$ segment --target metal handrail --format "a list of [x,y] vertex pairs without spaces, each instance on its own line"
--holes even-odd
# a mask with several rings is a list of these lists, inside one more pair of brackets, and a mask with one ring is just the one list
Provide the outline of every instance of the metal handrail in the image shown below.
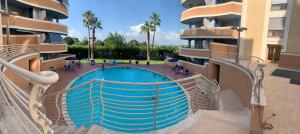
[[[128,130],[147,130],[154,129],[166,126],[171,123],[177,122],[183,119],[182,115],[189,113],[193,113],[202,107],[195,108],[188,105],[193,102],[195,106],[200,103],[195,101],[206,101],[199,96],[192,95],[195,91],[202,92],[204,86],[200,87],[195,86],[197,79],[201,79],[207,85],[211,85],[211,90],[215,83],[200,75],[196,75],[189,78],[171,81],[148,83],[138,83],[118,82],[99,79],[94,79],[76,86],[72,86],[69,88],[56,92],[47,94],[43,96],[43,101],[52,101],[47,103],[48,104],[57,103],[61,112],[60,114],[47,114],[49,118],[56,121],[54,122],[59,125],[64,124],[74,126],[86,125],[91,126],[94,124],[102,124],[101,126],[113,128],[124,131]],[[120,122],[120,120],[130,120],[143,121],[143,123],[128,123]],[[53,102],[52,96],[62,96],[59,101]],[[218,109],[216,108],[210,108],[214,105],[204,105],[205,109]],[[126,126],[132,126],[130,127],[141,126],[137,128],[122,128],[122,124]],[[122,92],[126,92],[129,94],[119,94],[118,91]],[[181,87],[184,90],[173,90]],[[168,124],[160,124],[167,120]],[[143,94],[135,95],[136,91]],[[63,115],[63,118],[58,117],[59,115]],[[112,118],[115,120],[110,120],[106,118]],[[151,122],[154,126],[150,128]],[[112,124],[119,124],[119,127]],[[149,100],[149,98],[154,98],[153,100]],[[115,116],[119,114],[124,116]],[[210,101],[217,99],[205,100]],[[66,97],[69,95],[74,97]],[[133,109],[135,111],[128,112]],[[176,118],[180,116],[180,120]],[[110,86],[111,83],[114,86]],[[216,90],[217,93],[220,90]]]
[[20,56],[31,53],[37,52],[37,45],[35,44],[25,44],[27,45],[21,44],[15,44],[11,45],[0,45],[0,59],[2,59],[6,61],[9,61]]
[[[19,87],[1,72],[0,71],[0,75],[1,83],[7,87],[3,90],[9,95],[13,95],[14,96],[9,96],[11,101],[17,100],[17,103],[13,103],[15,107],[19,107],[19,104],[22,108],[17,109],[22,113],[24,113],[24,117],[26,117],[29,124],[39,132],[43,131],[44,134],[53,133],[54,131],[50,127],[52,121],[48,119],[42,109],[43,109],[41,98],[47,87],[57,81],[59,77],[58,74],[50,71],[41,72],[37,74],[26,70],[22,68],[8,62],[8,61],[20,56],[26,54],[34,52],[35,51],[22,51],[18,50],[20,46],[13,45],[11,46],[6,46],[2,47],[0,51],[3,52],[0,56],[0,65],[3,72],[4,68],[14,73],[19,76],[33,85],[30,95],[23,91],[23,89]],[[30,117],[27,118],[29,113]]]
[[[251,56],[243,54],[239,54],[231,52],[217,51],[212,51],[212,58],[220,59],[221,60],[225,60],[238,65],[242,67],[248,71],[252,79],[253,87],[252,86],[252,91],[251,104],[258,105],[256,104],[261,105],[260,98],[260,93],[262,89],[262,82],[264,78],[264,72],[263,68],[265,67],[265,62],[264,60],[260,58],[255,56]],[[233,57],[234,59],[238,56],[239,61],[237,62],[239,63],[234,62]],[[221,57],[220,55],[221,53]]]

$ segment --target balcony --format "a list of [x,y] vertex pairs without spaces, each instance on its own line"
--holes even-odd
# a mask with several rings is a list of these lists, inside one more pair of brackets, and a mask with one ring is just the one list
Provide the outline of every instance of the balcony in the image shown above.
[[231,27],[221,27],[217,28],[212,28],[206,29],[200,28],[196,28],[184,30],[181,31],[181,35],[180,35],[182,39],[189,39],[206,38],[216,38],[233,39],[237,39],[238,37],[238,32],[235,30],[231,29]]
[[3,35],[4,45],[0,45],[0,59],[2,59],[6,61],[9,61],[20,56],[32,53],[34,53],[38,52],[37,46],[38,36],[28,35],[22,35],[14,36],[16,35],[11,35],[10,38],[10,45],[5,45],[7,38],[8,37],[4,36]]
[[242,4],[239,2],[228,2],[220,4],[205,6],[199,6],[188,9],[182,13],[181,19],[182,23],[187,24],[201,21],[201,19],[209,17],[216,17],[229,19],[233,19],[240,18],[242,10]]
[[67,18],[68,14],[68,7],[64,4],[60,2],[57,0],[15,0],[18,2],[28,5],[39,8],[46,9],[50,11],[53,11],[61,14],[65,17],[63,18]]
[[283,43],[283,38],[279,37],[269,37],[268,36],[267,41],[268,44],[277,45],[282,45]]
[[196,6],[205,5],[205,0],[181,0],[181,3],[183,7],[188,8]]
[[40,53],[56,53],[67,52],[68,48],[69,47],[65,44],[55,44],[45,43],[41,43],[40,46]]
[[[34,45],[38,44],[39,40],[39,36],[31,35],[10,35],[10,44],[17,44],[21,45],[32,44],[36,44]],[[7,44],[6,43],[7,38],[6,35],[3,35],[3,44]]]
[[[66,26],[62,24],[46,21],[33,19],[19,16],[10,16],[9,21],[10,28],[13,28],[27,30],[32,31],[47,32],[58,33],[66,35],[67,33],[67,26]],[[2,26],[5,27],[6,23],[5,17],[2,17]]]
[[64,59],[71,56],[75,56],[73,55],[64,54],[61,54],[57,55],[57,57],[53,57],[50,59],[46,59],[48,60],[41,59],[41,71],[42,71],[52,70],[57,69],[65,67],[63,66],[68,62]]
[[188,57],[203,58],[209,58],[210,56],[210,54],[209,49],[199,49],[185,48],[181,48],[179,52],[179,55]]
[[231,59],[233,62],[236,56],[237,50],[237,49],[236,45],[227,44],[221,43],[213,42],[210,44],[211,48],[210,49],[211,53],[211,57],[219,59]]

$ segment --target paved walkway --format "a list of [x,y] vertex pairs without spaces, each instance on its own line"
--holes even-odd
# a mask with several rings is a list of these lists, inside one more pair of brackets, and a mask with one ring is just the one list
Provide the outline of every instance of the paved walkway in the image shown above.
[[273,124],[274,128],[271,130],[265,130],[265,134],[299,134],[300,130],[300,85],[298,85],[290,84],[290,79],[286,78],[273,76],[271,75],[277,67],[278,65],[273,63],[269,63],[265,69],[265,76],[266,76],[263,84],[265,92],[267,102],[267,106],[265,108],[265,117],[271,116],[273,112],[274,114],[275,112],[276,116],[268,120],[269,123]]

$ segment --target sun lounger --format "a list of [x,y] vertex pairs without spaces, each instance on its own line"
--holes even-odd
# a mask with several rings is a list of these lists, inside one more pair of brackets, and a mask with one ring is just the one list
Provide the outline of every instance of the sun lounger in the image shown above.
[[184,69],[184,67],[183,66],[179,66],[175,73],[176,74],[182,74]]
[[69,65],[64,65],[64,66],[65,71],[69,72],[67,71],[73,71],[73,68]]
[[188,68],[187,70],[186,68],[183,72],[184,77],[185,76],[188,76],[189,72]]
[[176,64],[176,66],[172,67],[171,70],[176,71],[178,69],[179,65]]

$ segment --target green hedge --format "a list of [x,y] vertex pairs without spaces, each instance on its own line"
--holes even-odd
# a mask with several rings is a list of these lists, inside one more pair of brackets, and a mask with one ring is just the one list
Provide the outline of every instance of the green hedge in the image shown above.
[[[138,59],[140,58],[136,56],[139,55],[141,53],[145,56],[143,59],[147,58],[146,57],[146,48],[145,46],[130,46],[124,45],[122,46],[112,46],[114,47],[106,46],[95,46],[94,54],[95,58],[115,59]],[[153,57],[150,59],[158,59],[159,54],[160,55],[171,56],[175,53],[178,53],[178,47],[174,46],[155,46],[153,52]],[[88,46],[84,45],[72,45],[68,47],[68,54],[73,54],[78,56],[83,59],[88,57]]]

